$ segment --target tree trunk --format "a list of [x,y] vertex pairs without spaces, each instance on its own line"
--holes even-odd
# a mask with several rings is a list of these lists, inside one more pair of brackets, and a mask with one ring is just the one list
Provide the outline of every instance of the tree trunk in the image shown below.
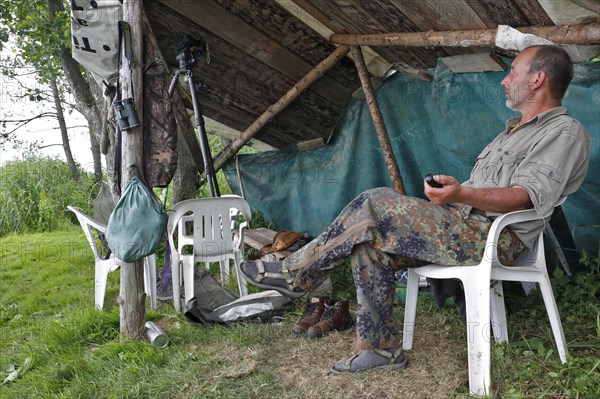
[[77,181],[79,180],[79,172],[72,154],[69,139],[61,101],[57,84],[55,77],[50,82],[52,93],[57,114],[57,117],[59,124],[62,141],[63,148],[65,153],[66,160],[74,180]]
[[89,132],[89,136],[93,160],[94,174],[94,182],[98,183],[102,182],[103,178],[101,160],[101,155],[100,146],[96,138],[92,129],[90,127]]

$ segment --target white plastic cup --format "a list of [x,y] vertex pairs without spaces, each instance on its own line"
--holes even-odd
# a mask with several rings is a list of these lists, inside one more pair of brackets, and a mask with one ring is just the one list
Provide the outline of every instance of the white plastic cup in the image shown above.
[[167,346],[169,342],[168,337],[164,331],[152,321],[147,321],[145,325],[146,334],[149,340],[155,347],[159,348],[163,348]]

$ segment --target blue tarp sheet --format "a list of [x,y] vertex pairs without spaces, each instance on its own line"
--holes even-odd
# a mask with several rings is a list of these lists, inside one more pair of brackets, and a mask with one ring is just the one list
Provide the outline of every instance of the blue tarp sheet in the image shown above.
[[[505,107],[505,95],[500,83],[507,72],[495,72],[454,74],[441,63],[431,73],[435,75],[432,82],[415,80],[397,73],[388,79],[376,94],[403,180],[407,195],[425,198],[423,194],[423,177],[428,173],[453,175],[460,181],[467,180],[477,155],[504,127],[505,120],[516,114]],[[314,236],[323,231],[346,204],[362,191],[375,187],[392,186],[366,101],[353,99],[348,104],[332,134],[328,145],[311,151],[299,152],[295,147],[276,151],[245,155],[239,155],[238,164],[244,195],[252,207],[274,222],[279,230],[288,229],[307,232]],[[576,76],[569,89],[563,103],[571,115],[581,121],[588,129],[592,138],[590,170],[580,190],[569,197],[563,207],[579,248],[595,254],[599,250],[600,236],[600,225],[600,100],[600,62],[576,65]],[[235,163],[231,162],[225,169],[225,174],[234,192],[241,194]]]

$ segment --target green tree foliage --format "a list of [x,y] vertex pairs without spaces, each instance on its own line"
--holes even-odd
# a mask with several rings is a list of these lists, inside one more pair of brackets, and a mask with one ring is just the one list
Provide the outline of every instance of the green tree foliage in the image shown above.
[[57,159],[48,157],[40,157],[29,154],[22,160],[5,164],[0,171],[0,236],[12,233],[58,230],[74,220],[66,209],[66,205],[75,205],[87,209],[87,202],[94,187],[94,180],[89,174],[82,172],[80,180],[77,184],[71,179],[71,173],[67,164]]
[[67,12],[58,12],[53,19],[49,16],[48,0],[17,1],[11,0],[0,0],[0,25],[4,27],[0,34],[0,43],[8,41],[10,35],[14,35],[17,45],[15,51],[16,59],[22,60],[25,64],[33,66],[37,72],[42,83],[46,83],[53,79],[61,76],[60,53],[62,49],[70,47],[70,39],[69,16]]

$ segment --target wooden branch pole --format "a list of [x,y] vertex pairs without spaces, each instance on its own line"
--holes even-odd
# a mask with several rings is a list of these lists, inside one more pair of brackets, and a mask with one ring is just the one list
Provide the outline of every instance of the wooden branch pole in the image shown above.
[[[121,192],[123,192],[129,180],[137,174],[142,178],[143,168],[143,38],[142,30],[143,0],[124,0],[123,5],[123,20],[130,25],[133,57],[131,64],[123,54],[120,72],[120,79],[122,98],[133,98],[138,117],[141,125],[136,128],[122,132],[122,182]],[[120,331],[122,336],[131,339],[142,339],[145,315],[145,294],[143,288],[143,259],[133,263],[123,263],[120,269],[120,291],[118,300],[120,307]]]
[[340,46],[325,59],[318,64],[299,81],[282,97],[277,102],[272,105],[235,140],[218,154],[214,163],[215,172],[219,170],[248,142],[273,118],[283,110],[297,98],[302,93],[321,77],[349,52],[349,47],[345,46]]
[[351,48],[353,57],[362,85],[365,96],[374,124],[391,180],[395,190],[399,193],[406,194],[396,160],[382,115],[381,114],[367,68],[360,47],[354,46]]
[[[487,47],[495,45],[497,29],[487,29],[483,30],[441,31],[369,34],[332,34],[329,39],[332,43],[353,46],[390,46],[423,47],[435,46],[444,47]],[[600,44],[600,24],[596,23],[586,24],[555,26],[533,26],[516,28],[523,33],[532,34],[559,44],[590,45]]]

